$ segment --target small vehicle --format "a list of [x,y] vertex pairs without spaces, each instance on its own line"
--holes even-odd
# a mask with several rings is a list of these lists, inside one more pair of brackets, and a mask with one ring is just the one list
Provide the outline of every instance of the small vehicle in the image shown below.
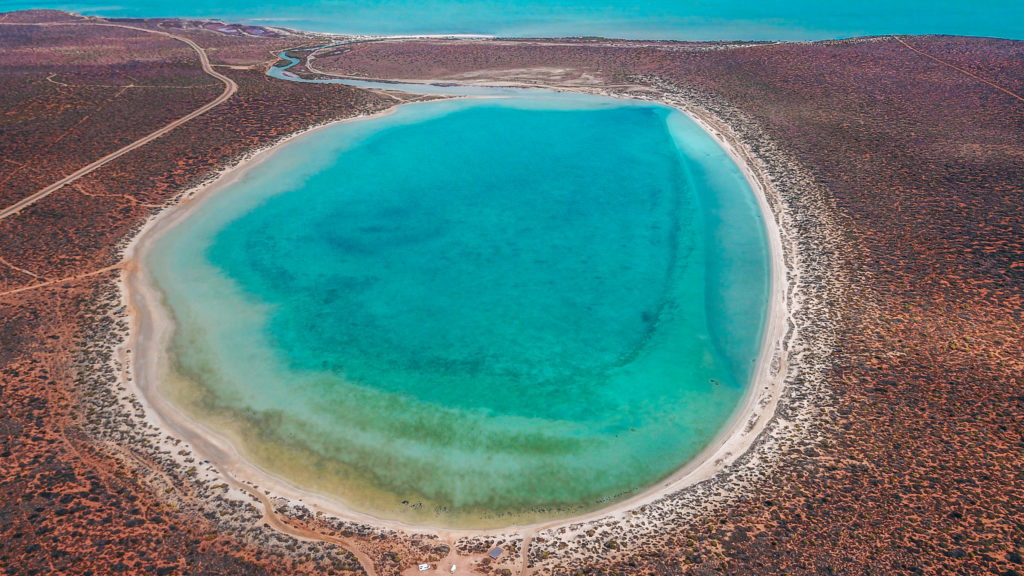
[[419,564],[418,567],[419,571],[426,571],[430,569],[430,565],[428,564]]
[[451,567],[450,572],[450,574],[454,574],[456,571],[456,565],[453,564]]

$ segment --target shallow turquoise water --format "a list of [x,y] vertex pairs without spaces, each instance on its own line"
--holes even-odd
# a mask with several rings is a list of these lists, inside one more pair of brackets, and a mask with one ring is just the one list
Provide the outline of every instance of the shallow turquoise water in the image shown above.
[[236,22],[287,26],[300,29],[344,33],[383,34],[468,33],[516,36],[570,36],[593,35],[622,38],[701,40],[808,40],[867,35],[940,33],[1024,39],[1024,4],[1018,0],[992,0],[984,2],[964,2],[960,0],[866,0],[859,2],[824,2],[808,0],[718,0],[702,1],[648,0],[641,2],[621,0],[559,0],[525,0],[513,3],[486,0],[396,0],[264,1],[257,3],[234,0],[211,2],[196,0],[154,0],[111,3],[100,0],[0,0],[0,11],[31,8],[57,8],[107,16],[138,17],[148,16],[220,18]]
[[757,206],[739,171],[711,139],[680,113],[663,107],[593,99],[527,98],[446,102],[404,107],[386,118],[331,127],[290,144],[216,196],[156,244],[147,264],[179,323],[173,346],[177,361],[179,401],[221,429],[228,429],[259,464],[378,516],[463,525],[556,515],[586,509],[642,489],[684,464],[716,435],[742,398],[760,345],[769,282],[767,250]]

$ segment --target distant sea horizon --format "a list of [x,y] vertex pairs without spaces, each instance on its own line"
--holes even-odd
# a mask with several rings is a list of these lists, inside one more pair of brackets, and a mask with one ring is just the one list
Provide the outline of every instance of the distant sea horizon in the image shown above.
[[107,0],[25,2],[21,0],[0,0],[0,12],[30,9],[54,9],[105,17],[162,17],[207,19],[329,33],[379,35],[432,34],[475,34],[511,37],[562,37],[595,36],[631,39],[708,41],[713,40],[808,41],[892,34],[934,34],[980,36],[1024,40],[1024,3],[1017,0],[995,0],[982,5],[950,0],[937,0],[933,2],[867,0],[856,5],[806,0],[759,0],[680,2],[661,0],[643,2],[576,0],[561,2],[526,0],[511,6],[491,0],[334,0],[315,2],[289,2],[270,0],[256,4],[239,0],[204,2],[196,0],[127,0],[113,4]]

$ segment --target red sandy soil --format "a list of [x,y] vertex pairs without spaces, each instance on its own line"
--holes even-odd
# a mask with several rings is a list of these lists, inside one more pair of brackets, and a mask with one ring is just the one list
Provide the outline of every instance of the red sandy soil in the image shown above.
[[[163,205],[252,149],[265,146],[292,132],[329,120],[382,110],[393,103],[374,95],[342,87],[305,87],[268,80],[260,70],[224,70],[240,85],[239,93],[221,106],[144,147],[125,156],[0,223],[0,429],[0,568],[11,574],[329,573],[362,572],[358,563],[333,546],[309,546],[282,536],[275,546],[265,545],[263,533],[237,538],[222,530],[216,519],[178,510],[155,492],[156,475],[139,472],[138,455],[96,442],[84,432],[89,415],[83,407],[88,392],[76,387],[75,357],[87,356],[109,317],[96,311],[98,301],[111,297],[116,270],[77,278],[118,263],[118,245]],[[5,115],[0,122],[0,142],[5,160],[14,159],[31,168],[0,185],[2,203],[56,180],[75,168],[209,101],[224,88],[202,72],[186,47],[161,37],[114,28],[81,26],[38,28],[2,26],[0,36],[6,63],[1,69]],[[54,72],[62,81],[113,84],[137,82],[169,87],[148,89],[142,98],[130,90],[114,99],[118,89],[65,88],[46,81]],[[182,500],[195,495],[196,489],[179,482],[172,488]],[[58,281],[44,287],[15,293],[9,292],[49,281]],[[176,88],[182,85],[210,85],[190,92]],[[35,18],[51,22],[52,13]]]
[[[0,36],[0,50],[4,55],[4,89],[0,94],[0,106],[4,111],[0,154],[3,168],[0,174],[0,205],[5,206],[51,183],[53,172],[70,173],[97,158],[115,150],[213,99],[223,88],[221,83],[201,72],[194,52],[186,45],[172,39],[127,29],[72,25],[50,27],[3,25]],[[149,104],[158,98],[159,105]]]
[[[322,46],[338,39],[314,33],[306,33],[285,35],[260,27],[248,27],[230,24],[226,25],[214,24],[203,21],[188,21],[169,19],[111,19],[110,21],[164,31],[183,36],[201,43],[212,63],[230,66],[265,66],[270,62],[277,60],[277,55],[282,51],[293,48]],[[265,32],[256,34],[260,30]]]
[[[815,256],[843,270],[842,295],[832,302],[840,336],[828,363],[833,401],[821,441],[782,455],[778,467],[730,508],[683,522],[666,532],[625,541],[596,541],[591,553],[537,564],[543,572],[566,574],[921,574],[1018,574],[1024,571],[1024,371],[1021,333],[1024,278],[1024,103],[965,71],[1019,95],[1024,74],[1024,43],[984,39],[914,37],[905,42],[959,69],[937,62],[892,39],[734,48],[676,43],[431,41],[369,43],[314,61],[319,70],[376,77],[450,79],[481,70],[502,81],[566,82],[640,95],[697,97],[713,112],[741,111],[750,124],[736,129],[764,132],[828,194],[846,243]],[[254,509],[188,507],[189,501],[216,500],[215,489],[177,481],[141,451],[103,441],[90,432],[107,397],[81,384],[84,371],[105,363],[103,342],[119,322],[109,314],[121,246],[150,215],[247,152],[317,123],[386,109],[392,99],[344,87],[300,85],[270,80],[261,71],[281,48],[316,45],[318,36],[263,37],[185,24],[175,31],[210,49],[211,61],[252,69],[218,68],[240,85],[230,101],[0,223],[0,568],[10,574],[205,573],[339,573],[363,570],[335,544],[304,543],[263,528]],[[2,26],[0,157],[23,170],[0,186],[3,206],[212,99],[221,90],[182,45],[161,37],[110,28]],[[377,574],[398,574],[420,558],[449,552],[434,542],[334,528],[300,510],[283,511],[291,523],[359,539]],[[4,14],[0,22],[73,20],[61,13]],[[530,558],[558,558],[558,549],[536,540]],[[161,89],[84,87],[85,83],[124,86],[130,77]],[[249,517],[248,528],[222,517]],[[178,26],[152,20],[142,26]]]

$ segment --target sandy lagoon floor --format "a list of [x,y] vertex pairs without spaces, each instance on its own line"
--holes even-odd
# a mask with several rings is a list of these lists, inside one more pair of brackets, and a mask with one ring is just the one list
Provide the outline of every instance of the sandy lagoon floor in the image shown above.
[[[129,341],[121,348],[126,364],[125,384],[138,395],[146,409],[147,419],[153,424],[170,431],[190,444],[198,455],[211,461],[219,473],[234,484],[259,487],[273,496],[304,504],[319,512],[340,518],[383,528],[436,534],[447,540],[477,535],[516,534],[527,540],[534,533],[633,511],[713,477],[739,458],[752,444],[771,420],[780,397],[787,370],[783,344],[787,317],[790,313],[787,297],[787,272],[783,262],[781,236],[764,192],[763,179],[751,166],[750,159],[743,156],[719,131],[699,116],[690,114],[723,148],[737,163],[755,193],[764,218],[770,244],[772,275],[771,304],[755,378],[744,399],[729,423],[703,452],[668,478],[632,497],[596,511],[569,518],[501,529],[455,530],[383,520],[354,511],[336,500],[306,490],[260,468],[240,455],[230,439],[206,428],[173,405],[159,392],[157,384],[167,368],[166,350],[172,324],[144,270],[137,266],[126,266],[123,285],[132,320]],[[266,159],[278,147],[304,135],[299,133],[269,149],[258,152],[226,171],[211,183],[187,194],[181,203],[166,210],[150,221],[128,247],[126,257],[129,262],[141,262],[155,239],[196,210],[204,200],[237,180],[250,168]]]

